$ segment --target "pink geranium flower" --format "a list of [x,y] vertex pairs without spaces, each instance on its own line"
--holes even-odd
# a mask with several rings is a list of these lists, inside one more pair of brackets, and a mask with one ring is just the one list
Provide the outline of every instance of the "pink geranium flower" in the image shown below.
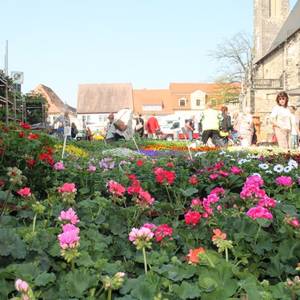
[[55,170],[60,171],[65,169],[64,165],[62,161],[58,161],[60,162],[56,162],[53,167]]
[[111,180],[108,182],[108,186],[109,192],[115,196],[120,196],[121,198],[124,194],[126,190],[124,186],[115,181]]
[[261,206],[257,206],[252,208],[251,208],[247,211],[246,215],[253,219],[263,218],[261,219],[273,219],[273,217],[271,213],[268,209]]
[[75,193],[77,190],[74,183],[65,183],[60,187],[59,186],[58,191],[61,193]]
[[29,187],[25,187],[17,191],[18,194],[23,197],[30,197],[31,195],[31,191]]
[[27,282],[20,279],[17,279],[15,282],[15,287],[17,291],[23,293],[27,293],[29,289],[29,286]]
[[96,166],[92,165],[89,165],[87,171],[90,173],[94,173],[96,170]]
[[150,241],[154,236],[154,234],[151,229],[148,228],[143,226],[144,227],[138,228],[133,228],[129,234],[129,239],[135,246],[140,241]]
[[233,174],[237,175],[242,173],[242,171],[239,167],[235,166],[232,166],[230,170],[232,174]]
[[79,222],[79,221],[78,217],[75,211],[71,208],[70,208],[66,211],[61,211],[60,215],[58,219],[61,221],[65,221],[70,222],[70,223],[75,225],[75,224]]
[[155,234],[155,238],[157,242],[161,242],[165,237],[171,237],[173,232],[173,230],[170,226],[166,224],[161,224],[163,225],[158,226],[155,231],[154,234]]

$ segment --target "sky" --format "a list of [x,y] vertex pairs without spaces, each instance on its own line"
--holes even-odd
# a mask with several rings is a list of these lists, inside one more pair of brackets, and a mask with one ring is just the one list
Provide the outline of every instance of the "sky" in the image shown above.
[[[209,55],[220,43],[240,32],[252,35],[253,17],[253,0],[98,0],[0,0],[1,14],[0,49],[0,69],[4,69],[5,42],[9,42],[9,71],[24,71],[23,92],[28,92],[41,83],[51,88],[65,102],[76,108],[78,85],[86,83],[132,83],[134,89],[149,88],[168,88],[169,82],[213,82],[220,74],[220,64]],[[298,0],[290,0],[291,8]]]

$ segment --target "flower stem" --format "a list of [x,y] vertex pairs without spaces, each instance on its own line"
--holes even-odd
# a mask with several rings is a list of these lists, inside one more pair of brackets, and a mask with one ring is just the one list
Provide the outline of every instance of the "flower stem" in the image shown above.
[[259,227],[255,237],[255,246],[257,244],[257,240],[261,229],[261,225],[259,225]]
[[207,254],[204,255],[206,256],[207,260],[212,268],[215,268],[215,265],[214,264]]
[[166,184],[165,186],[168,197],[169,201],[172,202],[171,197],[169,192],[168,187]]
[[225,248],[225,254],[226,262],[228,262],[228,250],[229,249]]
[[112,298],[112,290],[110,287],[108,290],[107,300],[111,300]]
[[147,274],[147,263],[146,254],[145,247],[142,248],[144,262],[144,266],[145,274]]
[[32,234],[33,233],[35,232],[36,222],[37,217],[37,213],[35,213],[33,220]]

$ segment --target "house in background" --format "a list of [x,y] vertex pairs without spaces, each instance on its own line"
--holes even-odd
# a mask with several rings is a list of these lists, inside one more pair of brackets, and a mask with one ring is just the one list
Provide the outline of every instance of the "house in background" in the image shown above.
[[77,115],[78,119],[82,122],[84,126],[90,127],[91,131],[102,130],[106,126],[109,113],[115,113],[121,109],[125,108],[129,108],[133,109],[133,92],[132,85],[128,83],[123,83],[117,84],[83,84],[79,85],[77,101]]
[[170,97],[170,93],[168,89],[133,89],[133,102],[134,110],[135,114],[141,114],[145,116],[148,116],[152,114],[164,116],[162,115],[169,115],[173,113],[173,108]]
[[47,106],[48,104],[47,111],[48,115],[47,120],[51,126],[57,117],[62,115],[66,112],[68,112],[70,117],[70,121],[75,123],[77,119],[76,114],[76,109],[63,102],[52,89],[42,84],[40,84],[31,92],[36,93],[42,95],[47,101]]

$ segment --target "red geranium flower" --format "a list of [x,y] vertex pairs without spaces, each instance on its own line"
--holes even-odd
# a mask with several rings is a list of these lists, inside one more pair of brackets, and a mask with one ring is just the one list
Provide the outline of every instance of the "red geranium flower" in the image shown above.
[[20,122],[20,126],[24,129],[31,129],[31,126],[29,124],[24,122]]
[[201,218],[201,214],[199,212],[195,211],[189,211],[184,215],[185,219],[185,223],[188,225],[190,225],[194,226],[198,224]]
[[144,163],[143,160],[140,159],[136,161],[136,165],[139,167],[143,166]]
[[30,133],[27,138],[30,140],[34,140],[39,138],[39,135],[34,133]]

